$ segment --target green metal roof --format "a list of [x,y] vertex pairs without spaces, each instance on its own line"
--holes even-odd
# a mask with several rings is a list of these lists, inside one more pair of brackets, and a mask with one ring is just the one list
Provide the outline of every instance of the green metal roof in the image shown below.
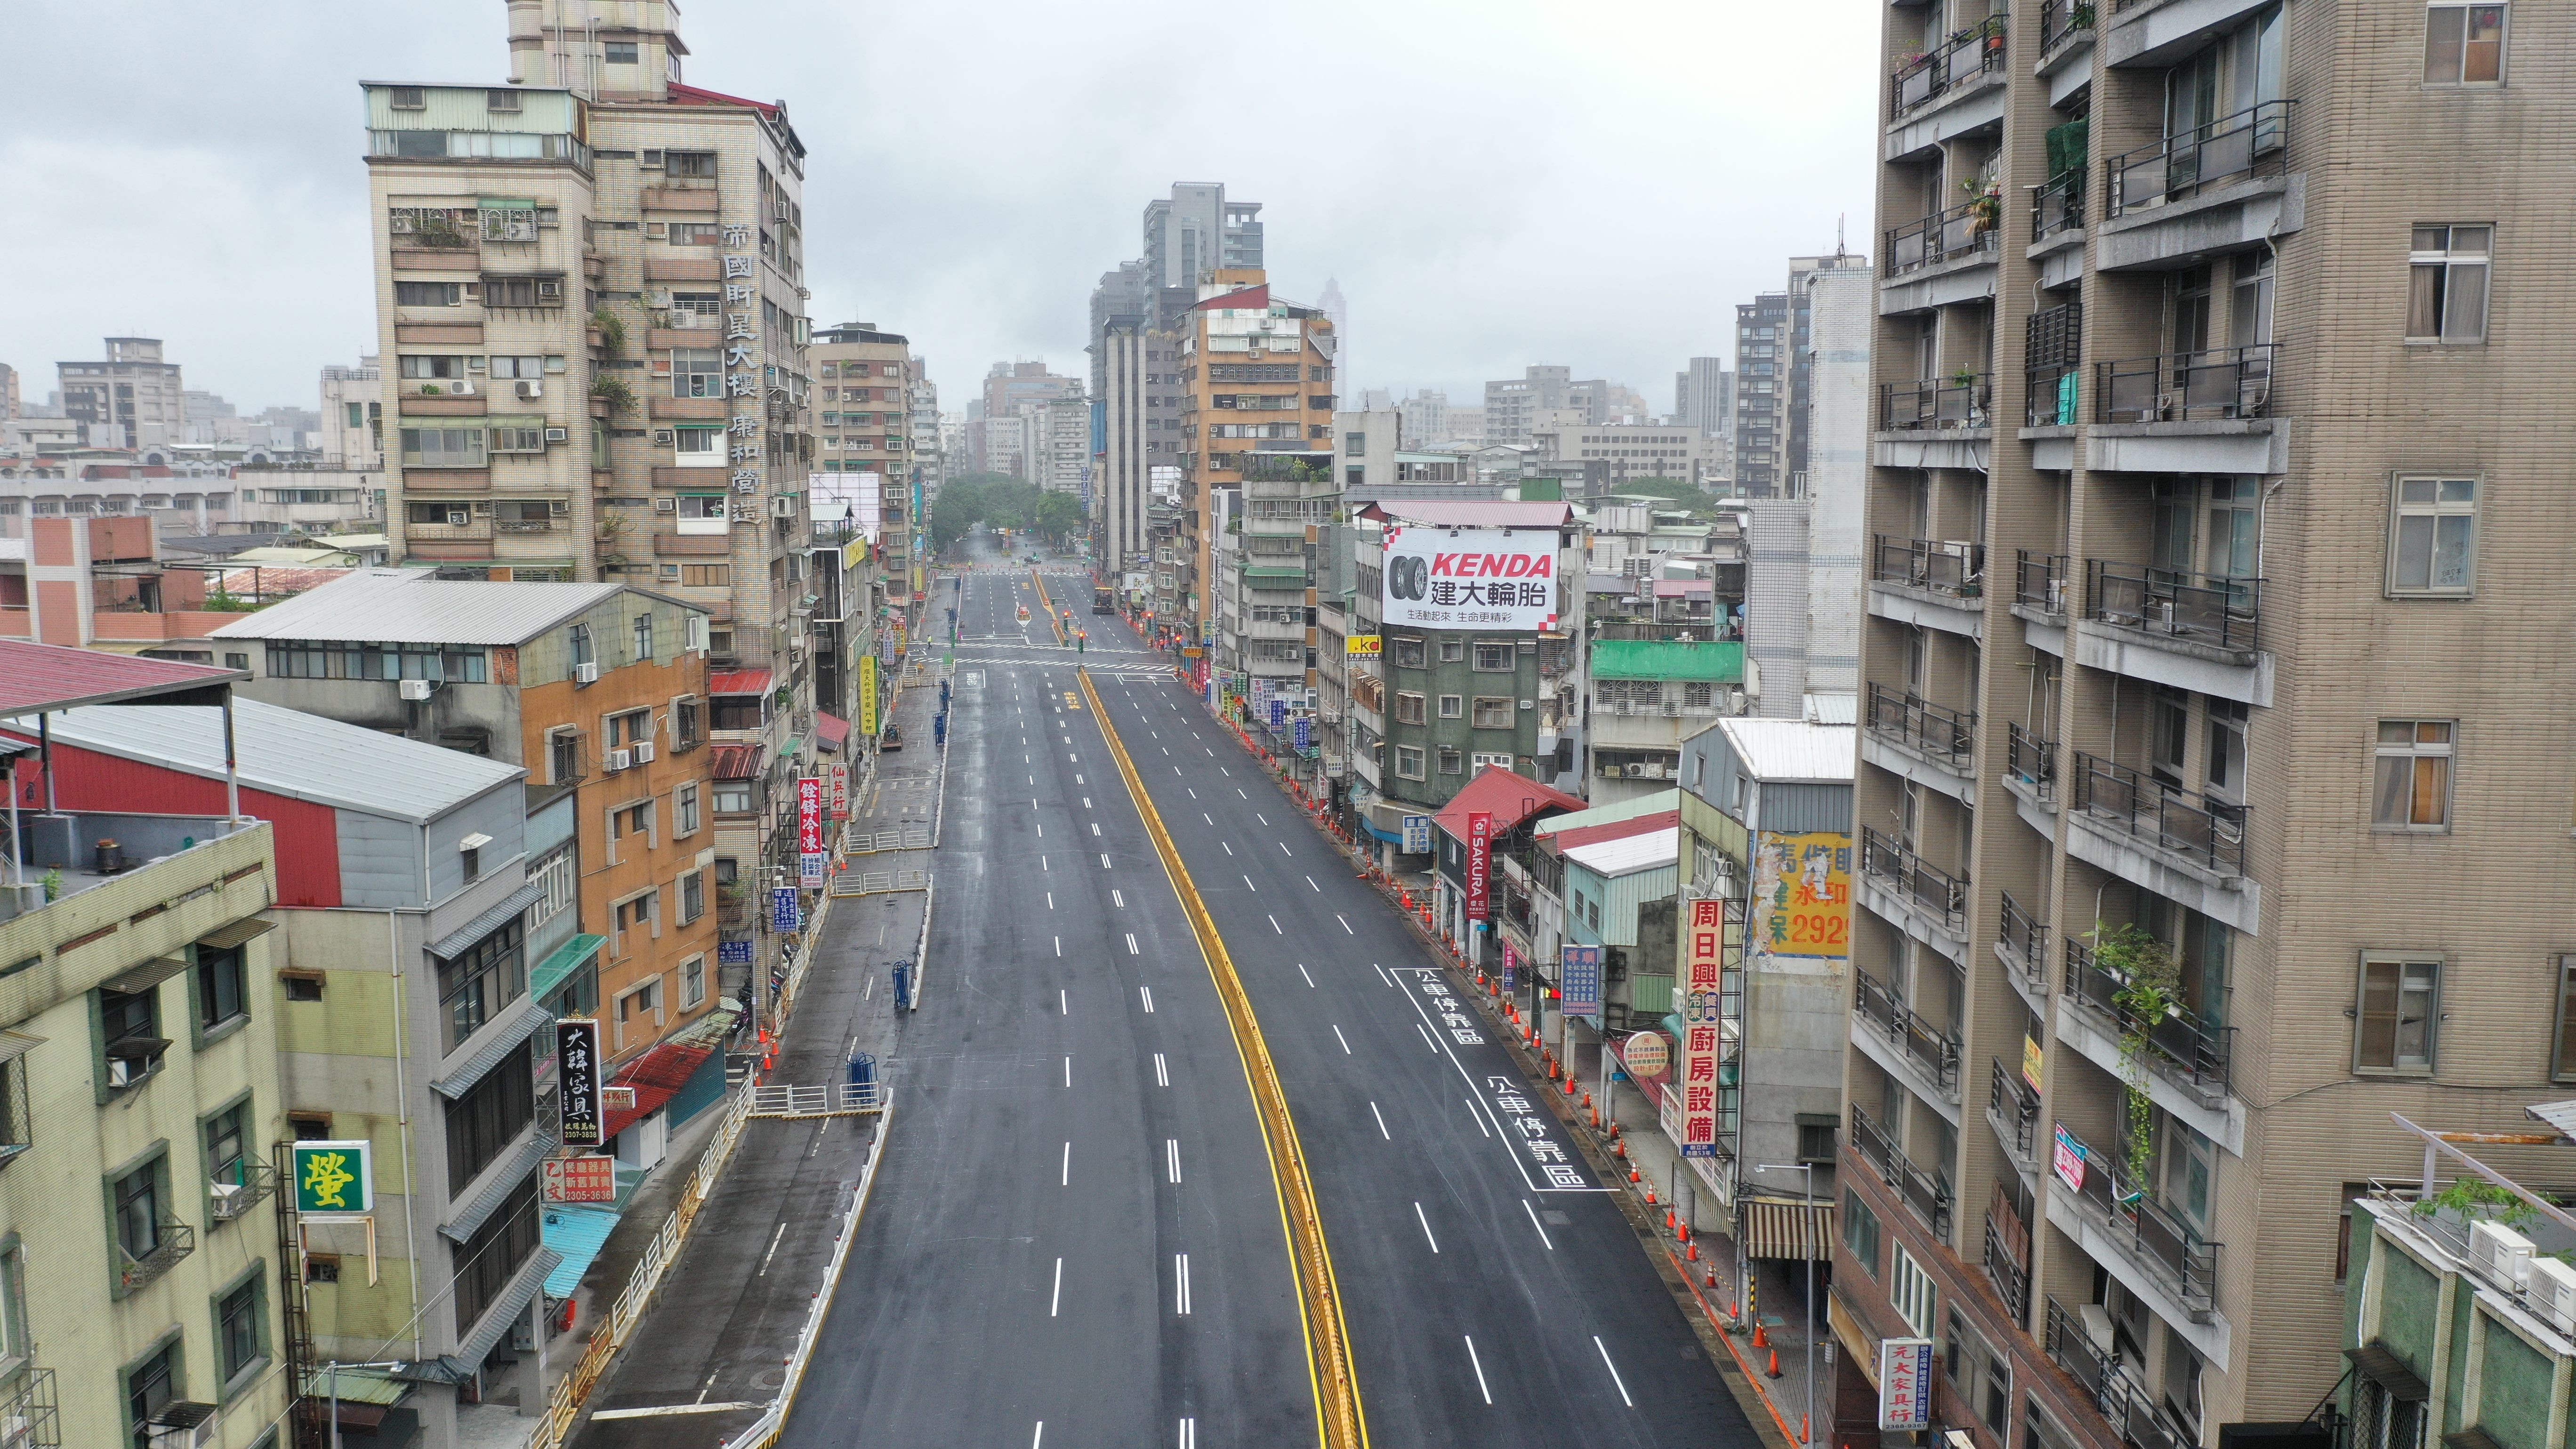
[[529,975],[530,995],[541,1001],[552,992],[586,960],[597,954],[605,944],[606,939],[603,935],[576,934],[532,970]]
[[1744,676],[1744,645],[1739,641],[1683,641],[1605,640],[1594,643],[1591,667],[1594,678],[1614,679],[1740,682]]

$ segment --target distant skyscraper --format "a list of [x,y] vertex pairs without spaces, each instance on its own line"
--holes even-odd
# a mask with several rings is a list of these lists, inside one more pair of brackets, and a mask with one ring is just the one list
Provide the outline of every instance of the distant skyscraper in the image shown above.
[[1174,183],[1170,198],[1149,202],[1144,215],[1144,262],[1155,286],[1195,288],[1202,273],[1215,268],[1259,268],[1264,265],[1262,225],[1258,219],[1261,203],[1226,201],[1223,183]]
[[1347,328],[1347,301],[1338,286],[1338,279],[1329,276],[1317,304],[1331,322],[1335,348],[1334,361],[1335,374],[1347,384],[1352,378],[1347,350],[1349,335]]
[[1696,428],[1703,437],[1731,439],[1735,420],[1733,374],[1725,370],[1727,359],[1719,357],[1694,357],[1685,371],[1676,374],[1675,422]]

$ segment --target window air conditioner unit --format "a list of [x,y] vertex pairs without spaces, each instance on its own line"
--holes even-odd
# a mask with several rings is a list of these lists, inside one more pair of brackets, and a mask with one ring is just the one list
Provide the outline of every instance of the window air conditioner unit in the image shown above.
[[598,665],[594,662],[582,662],[575,665],[575,677],[577,684],[586,685],[596,683],[599,676]]
[[661,513],[676,513],[676,499],[671,496],[656,497],[653,501],[654,511]]
[[2533,1243],[2515,1230],[2490,1222],[2480,1221],[2470,1224],[2468,1257],[2473,1270],[2499,1288],[2509,1292],[2519,1290],[2530,1275],[2533,1262]]
[[2537,1256],[2531,1259],[2526,1287],[2529,1301],[2563,1333],[2576,1332],[2576,1269],[2556,1259]]
[[639,159],[639,167],[643,169],[661,169],[664,165],[664,151],[660,149],[646,149],[641,151]]
[[424,702],[430,699],[432,694],[432,683],[426,679],[402,679],[398,686],[400,699],[412,702]]
[[1623,766],[1623,778],[1645,778],[1646,766],[1638,763],[1633,763]]
[[797,513],[797,500],[792,496],[778,496],[771,500],[772,516],[780,518],[794,518]]
[[475,396],[477,391],[475,384],[469,379],[458,379],[448,385],[448,390],[452,395],[465,396]]
[[633,766],[633,750],[624,748],[610,750],[605,753],[604,768],[609,772],[625,771]]
[[633,764],[639,765],[651,763],[655,758],[655,746],[649,742],[637,742],[627,753],[631,754]]
[[516,381],[514,390],[516,397],[523,400],[531,400],[543,398],[543,383],[541,379],[523,379]]
[[447,526],[456,527],[462,527],[467,526],[470,520],[470,514],[464,511],[458,510],[448,512],[445,516]]
[[562,443],[568,441],[568,429],[564,427],[551,427],[545,428],[545,438],[548,443]]
[[560,280],[541,279],[536,282],[535,293],[540,300],[549,298],[560,299],[562,295],[562,284]]
[[658,447],[670,447],[675,446],[675,431],[670,429],[654,430],[652,437],[654,445]]
[[[243,1184],[216,1182],[209,1185],[212,1215],[219,1222],[238,1216],[241,1201],[247,1190]],[[0,1439],[0,1445],[6,1445],[6,1439]]]
[[643,226],[643,233],[646,239],[667,239],[668,231],[668,222],[646,221]]

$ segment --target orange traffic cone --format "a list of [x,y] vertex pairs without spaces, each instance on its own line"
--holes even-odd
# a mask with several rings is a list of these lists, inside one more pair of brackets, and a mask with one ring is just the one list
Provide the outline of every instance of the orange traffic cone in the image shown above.
[[1698,1261],[1699,1256],[1697,1252],[1696,1243],[1686,1241],[1686,1258],[1690,1261]]
[[1768,1377],[1776,1380],[1783,1376],[1779,1365],[1778,1354],[1775,1347],[1770,1354],[1766,1372]]
[[1646,1195],[1647,1203],[1650,1207],[1656,1204],[1656,1198],[1654,1190],[1649,1182],[1646,1186]]
[[1631,1170],[1628,1176],[1631,1183],[1634,1184],[1640,1182],[1640,1173],[1636,1166],[1632,1163]]
[[1770,1346],[1765,1326],[1757,1321],[1754,1332],[1752,1342],[1756,1348],[1762,1348]]

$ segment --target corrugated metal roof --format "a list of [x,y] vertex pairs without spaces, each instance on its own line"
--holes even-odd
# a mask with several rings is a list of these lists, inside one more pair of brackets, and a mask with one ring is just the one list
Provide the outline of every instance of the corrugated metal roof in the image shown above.
[[1533,827],[1533,833],[1541,838],[1568,830],[1575,830],[1632,820],[1664,811],[1679,810],[1679,789],[1675,789],[1652,792],[1623,801],[1594,807],[1549,819]]
[[1661,829],[1575,847],[1565,852],[1568,858],[1603,876],[1615,876],[1675,864],[1678,852],[1678,827],[1669,826]]
[[1858,722],[1858,697],[1856,693],[1810,693],[1803,696],[1803,717],[1809,724],[1856,726]]
[[542,1246],[561,1254],[561,1261],[545,1279],[544,1290],[550,1299],[570,1299],[622,1216],[617,1209],[566,1203],[545,1205],[541,1223]]
[[1584,801],[1496,765],[1487,765],[1433,816],[1436,827],[1456,838],[1464,839],[1468,814],[1484,811],[1492,814],[1492,829],[1498,834],[1513,828],[1543,810],[1571,811],[1583,809]]
[[770,691],[772,675],[768,670],[713,671],[709,677],[709,694],[714,695],[765,695]]
[[1680,811],[1676,808],[1656,811],[1630,819],[1570,829],[1559,829],[1546,838],[1561,853],[1572,856],[1581,848],[1605,842],[1636,837],[1678,825]]
[[0,718],[181,692],[248,679],[247,672],[15,640],[0,640]]
[[1854,779],[1857,743],[1855,727],[1813,724],[1801,720],[1749,717],[1726,717],[1717,722],[1731,747],[1752,777],[1767,783],[1798,782],[1850,782]]
[[324,641],[504,645],[519,644],[623,591],[623,584],[493,582],[438,579],[432,570],[417,568],[365,568],[222,627],[210,637],[222,639],[291,639]]
[[1520,528],[1562,527],[1571,519],[1571,507],[1561,502],[1523,502],[1496,500],[1428,500],[1390,499],[1371,504],[1368,511],[1397,523],[1450,527]]
[[[462,802],[525,776],[522,768],[246,698],[233,703],[237,760],[241,782],[274,794],[417,823],[432,819]],[[225,775],[221,709],[210,706],[110,705],[67,710],[53,716],[49,727],[54,739],[103,753],[220,780]],[[6,677],[6,656],[0,654],[0,677]]]
[[1744,677],[1744,645],[1739,641],[1600,640],[1593,645],[1592,672],[1595,678],[1671,681],[1741,682]]
[[[429,946],[430,953],[443,959],[455,959],[541,899],[544,893],[543,884],[531,881],[523,885],[499,902],[480,913],[465,926],[449,933]],[[470,1085],[472,1077],[480,1075],[480,1067],[459,1073],[463,1085]],[[433,1082],[440,1091],[452,1096],[457,1094]]]

